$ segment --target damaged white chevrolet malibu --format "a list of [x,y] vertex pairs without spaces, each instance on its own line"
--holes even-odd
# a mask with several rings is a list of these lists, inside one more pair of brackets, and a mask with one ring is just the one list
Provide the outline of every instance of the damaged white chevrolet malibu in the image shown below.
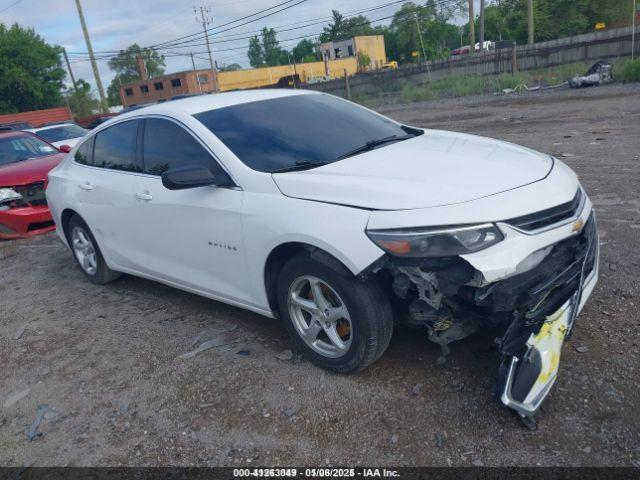
[[60,237],[71,249],[84,274],[94,283],[104,284],[125,273],[144,277],[282,320],[294,343],[317,365],[340,373],[357,372],[378,359],[388,346],[395,322],[421,330],[447,354],[449,344],[482,329],[495,329],[499,338],[498,392],[501,402],[530,420],[556,380],[561,347],[597,280],[598,240],[592,204],[574,174],[566,165],[551,156],[493,139],[407,126],[351,103],[329,95],[306,91],[262,90],[199,96],[150,106],[122,115],[91,132],[50,174],[46,195]]

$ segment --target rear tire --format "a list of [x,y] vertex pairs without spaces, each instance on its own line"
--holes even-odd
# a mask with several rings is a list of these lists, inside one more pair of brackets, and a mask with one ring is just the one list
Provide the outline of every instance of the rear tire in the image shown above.
[[286,263],[279,276],[277,290],[279,310],[286,329],[297,347],[315,364],[325,369],[344,374],[361,371],[377,360],[388,347],[393,332],[393,319],[390,304],[374,278],[362,281],[351,275],[340,274],[333,269],[312,259],[306,254],[300,254]]
[[65,233],[75,259],[84,274],[92,283],[102,285],[113,281],[120,277],[121,273],[111,270],[106,263],[94,236],[88,226],[79,215],[74,214],[70,219],[67,225]]

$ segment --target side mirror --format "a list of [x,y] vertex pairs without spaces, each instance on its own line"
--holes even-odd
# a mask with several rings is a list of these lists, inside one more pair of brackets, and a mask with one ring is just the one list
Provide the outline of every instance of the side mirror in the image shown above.
[[220,186],[232,184],[230,177],[224,172],[214,175],[210,170],[202,166],[185,166],[171,169],[163,173],[161,177],[163,185],[170,190],[177,190],[195,188],[205,186]]
[[64,144],[66,145],[61,145],[58,149],[60,152],[65,153],[69,153],[72,151],[72,147],[68,145]]

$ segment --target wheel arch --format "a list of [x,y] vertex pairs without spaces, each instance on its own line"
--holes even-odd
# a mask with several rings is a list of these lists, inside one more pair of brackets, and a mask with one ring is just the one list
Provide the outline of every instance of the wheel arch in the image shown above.
[[279,245],[273,248],[269,254],[265,263],[264,270],[264,283],[268,302],[270,309],[274,312],[278,312],[277,285],[279,275],[283,267],[288,260],[301,253],[307,253],[309,257],[332,269],[341,275],[350,276],[356,276],[347,266],[333,255],[325,250],[312,244],[296,241],[290,241]]
[[67,208],[62,211],[61,216],[61,227],[64,234],[67,239],[67,241],[69,240],[68,235],[67,227],[68,227],[69,222],[74,215],[78,215],[81,219],[82,218],[76,211],[70,208]]

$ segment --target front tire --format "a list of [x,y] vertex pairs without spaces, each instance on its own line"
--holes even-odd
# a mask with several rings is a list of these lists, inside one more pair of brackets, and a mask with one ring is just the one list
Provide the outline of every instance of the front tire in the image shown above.
[[361,371],[374,362],[384,353],[391,339],[393,328],[392,312],[388,300],[374,279],[362,281],[349,274],[343,275],[303,254],[295,257],[285,264],[278,280],[278,300],[280,313],[286,329],[296,345],[312,362],[321,367],[339,373],[350,373]]
[[90,229],[80,216],[76,214],[69,220],[66,230],[67,239],[75,259],[86,277],[93,283],[102,285],[113,281],[120,277],[121,273],[111,270],[107,265],[104,259],[97,243]]

